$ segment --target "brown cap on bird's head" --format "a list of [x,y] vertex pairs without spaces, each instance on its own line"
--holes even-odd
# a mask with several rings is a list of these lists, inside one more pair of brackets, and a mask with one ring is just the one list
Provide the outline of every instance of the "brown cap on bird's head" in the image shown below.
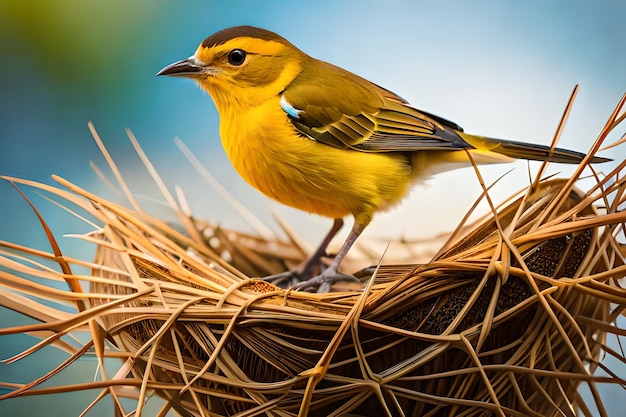
[[274,41],[293,46],[291,43],[279,35],[268,30],[251,26],[238,26],[224,29],[211,35],[204,40],[201,45],[206,48],[210,48],[224,43],[235,38],[240,38],[244,37],[253,38],[270,41]]

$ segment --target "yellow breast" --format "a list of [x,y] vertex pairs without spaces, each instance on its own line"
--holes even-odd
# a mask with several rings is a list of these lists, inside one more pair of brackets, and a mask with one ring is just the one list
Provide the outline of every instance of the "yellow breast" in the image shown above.
[[373,213],[394,204],[406,194],[410,181],[411,168],[407,158],[403,154],[381,153],[368,153],[336,148],[311,140],[298,134],[280,107],[278,97],[259,106],[236,112],[222,110],[220,131],[224,148],[234,167],[245,180],[264,194],[286,205],[331,218],[339,218],[351,214],[368,224]]

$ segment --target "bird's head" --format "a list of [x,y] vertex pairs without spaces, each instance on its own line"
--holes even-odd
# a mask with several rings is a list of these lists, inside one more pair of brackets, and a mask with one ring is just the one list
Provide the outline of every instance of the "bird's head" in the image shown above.
[[279,35],[266,30],[249,26],[239,26],[226,29],[211,35],[202,42],[194,54],[189,58],[172,64],[162,69],[157,75],[181,76],[193,79],[212,96],[220,113],[225,110],[236,110],[241,107],[261,104],[273,96],[277,96],[301,71],[303,64],[309,57]]

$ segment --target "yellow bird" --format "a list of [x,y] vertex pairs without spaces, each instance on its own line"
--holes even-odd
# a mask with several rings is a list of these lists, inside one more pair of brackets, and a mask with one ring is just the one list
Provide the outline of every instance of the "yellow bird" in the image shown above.
[[[297,270],[286,274],[300,279],[297,289],[327,291],[333,282],[355,278],[339,272],[340,263],[376,212],[388,209],[404,198],[412,185],[438,173],[470,165],[467,152],[478,164],[508,162],[517,158],[578,164],[586,155],[569,150],[466,134],[459,125],[416,108],[394,93],[345,70],[307,55],[282,37],[270,31],[246,25],[225,29],[206,38],[190,58],[168,65],[157,74],[192,78],[212,97],[220,115],[220,133],[223,146],[234,167],[247,182],[269,197],[289,206],[335,219],[331,231],[308,261]],[[347,238],[329,266],[314,277],[330,241],[341,227],[346,215],[354,216],[354,224]],[[592,162],[604,162],[608,159],[595,157]]]

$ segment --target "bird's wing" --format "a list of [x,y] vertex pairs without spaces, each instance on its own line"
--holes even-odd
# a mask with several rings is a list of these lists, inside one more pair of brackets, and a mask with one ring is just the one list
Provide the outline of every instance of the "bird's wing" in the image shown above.
[[333,146],[371,152],[411,151],[472,148],[472,146],[462,139],[455,131],[463,131],[459,126],[449,121],[411,107],[406,101],[393,93],[339,68],[322,62],[330,67],[334,77],[321,77],[319,71],[310,71],[302,74],[284,91],[280,101],[282,110],[286,113],[297,130],[311,139]]

